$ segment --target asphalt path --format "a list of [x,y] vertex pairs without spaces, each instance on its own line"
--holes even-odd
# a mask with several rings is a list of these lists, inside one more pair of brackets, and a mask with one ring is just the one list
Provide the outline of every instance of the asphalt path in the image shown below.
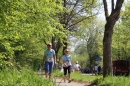
[[56,78],[56,82],[55,80],[56,86],[92,86],[91,83],[85,82],[87,83],[83,82],[80,82],[72,81],[69,83],[68,81],[64,82],[65,81],[61,78]]

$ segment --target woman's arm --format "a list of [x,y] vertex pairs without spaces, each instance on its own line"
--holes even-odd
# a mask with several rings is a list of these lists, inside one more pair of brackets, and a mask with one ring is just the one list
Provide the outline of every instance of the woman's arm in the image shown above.
[[43,66],[46,58],[45,54],[42,61],[42,66]]
[[54,57],[54,62],[56,65],[56,55],[52,56]]

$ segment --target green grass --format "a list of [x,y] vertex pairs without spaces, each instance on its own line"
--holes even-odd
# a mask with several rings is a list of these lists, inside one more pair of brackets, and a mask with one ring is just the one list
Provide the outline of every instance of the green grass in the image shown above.
[[[80,73],[76,72],[72,72],[71,75],[71,79],[73,79],[75,81],[87,82],[91,82],[95,80],[96,79],[98,78],[95,76],[83,75]],[[64,73],[57,70],[53,72],[53,76],[58,77],[64,78],[63,77],[64,75],[62,74]]]
[[[33,73],[35,72],[29,69],[23,69],[20,71],[13,69],[6,69],[1,71],[0,72],[0,86],[55,86],[55,84],[52,80],[46,79],[42,76],[38,76],[40,75]],[[71,74],[71,79],[73,79],[75,81],[84,82],[88,82],[97,84],[99,86],[130,86],[130,77],[120,76],[115,76],[113,77],[109,76],[103,79],[102,75],[98,76],[87,75],[83,75],[80,73],[74,72],[72,73]],[[53,75],[54,79],[55,77],[59,77],[63,78],[63,72],[58,71],[60,70],[57,70],[53,71]]]
[[50,80],[43,78],[45,77],[40,77],[36,74],[34,74],[34,72],[30,70],[25,70],[27,69],[19,71],[18,71],[14,69],[12,70],[7,69],[0,72],[0,86],[55,86],[55,84]]
[[84,75],[83,75],[80,73],[75,72],[71,74],[71,78],[76,81],[87,82],[91,82],[95,80],[96,78],[96,76]]
[[98,83],[99,85],[112,86],[130,86],[130,77],[120,76],[115,76],[113,77],[109,76],[103,79],[98,80],[99,82]]
[[[93,83],[98,85],[99,86],[130,86],[130,76],[127,77],[123,76],[115,76],[111,77],[113,76],[109,76],[105,78],[104,79],[102,75],[97,76],[93,75],[94,76],[90,75],[83,75],[80,73],[75,72],[71,74],[71,79],[75,80],[73,81],[87,82]],[[55,77],[62,77],[63,79],[63,73],[62,73],[59,71],[54,71],[53,74]]]

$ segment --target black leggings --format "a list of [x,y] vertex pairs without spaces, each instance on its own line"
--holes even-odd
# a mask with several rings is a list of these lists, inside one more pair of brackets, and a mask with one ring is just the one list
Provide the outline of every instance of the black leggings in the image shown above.
[[70,74],[71,73],[70,69],[71,71],[71,66],[67,66],[69,67],[63,67],[64,71],[64,75],[66,75],[67,74],[67,70],[68,70],[68,74]]

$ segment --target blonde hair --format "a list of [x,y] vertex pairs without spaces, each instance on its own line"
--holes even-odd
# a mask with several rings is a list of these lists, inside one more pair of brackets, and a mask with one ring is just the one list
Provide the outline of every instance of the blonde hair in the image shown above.
[[65,49],[64,52],[69,51],[68,49]]

